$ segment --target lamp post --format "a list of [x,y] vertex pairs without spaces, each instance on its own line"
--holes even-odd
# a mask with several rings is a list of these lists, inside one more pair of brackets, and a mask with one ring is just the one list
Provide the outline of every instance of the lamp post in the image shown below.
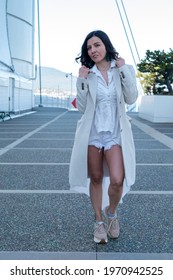
[[38,25],[38,46],[39,62],[39,84],[40,96],[40,100],[39,107],[43,107],[42,102],[42,81],[41,77],[42,79],[41,70],[41,55],[40,40],[40,15],[39,4],[39,0],[37,0],[37,9]]
[[67,79],[70,75],[71,81],[70,93],[69,100],[69,105],[68,106],[70,110],[70,98],[72,95],[72,73],[66,73],[66,77]]

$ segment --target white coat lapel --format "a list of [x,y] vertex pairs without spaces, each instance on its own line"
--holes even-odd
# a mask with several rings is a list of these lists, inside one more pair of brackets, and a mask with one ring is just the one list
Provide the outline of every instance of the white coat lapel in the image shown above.
[[114,70],[114,74],[113,77],[115,85],[117,92],[117,94],[120,101],[121,91],[121,81],[119,71],[116,67]]
[[97,78],[96,74],[92,73],[88,75],[89,91],[91,95],[91,97],[93,101],[93,102],[95,106],[96,100],[97,84]]

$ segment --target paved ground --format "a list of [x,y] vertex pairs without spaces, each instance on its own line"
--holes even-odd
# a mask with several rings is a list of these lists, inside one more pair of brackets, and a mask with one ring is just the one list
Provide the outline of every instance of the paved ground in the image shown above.
[[137,165],[137,177],[136,182],[131,191],[124,199],[124,203],[119,208],[119,214],[121,226],[121,234],[118,240],[111,240],[105,245],[95,245],[92,234],[94,217],[89,198],[83,194],[72,193],[69,191],[68,174],[70,156],[74,138],[76,123],[80,116],[80,112],[51,108],[37,108],[35,112],[5,121],[0,123],[0,215],[1,219],[0,228],[0,259],[173,259],[173,124],[155,124],[139,119],[136,113],[131,114],[132,120],[132,127],[135,141]]

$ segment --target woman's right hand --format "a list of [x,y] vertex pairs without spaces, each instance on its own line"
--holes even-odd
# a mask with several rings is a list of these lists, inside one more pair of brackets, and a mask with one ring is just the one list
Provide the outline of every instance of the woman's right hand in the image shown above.
[[79,72],[79,77],[82,78],[87,78],[87,77],[89,73],[90,69],[83,65],[83,66],[80,67]]

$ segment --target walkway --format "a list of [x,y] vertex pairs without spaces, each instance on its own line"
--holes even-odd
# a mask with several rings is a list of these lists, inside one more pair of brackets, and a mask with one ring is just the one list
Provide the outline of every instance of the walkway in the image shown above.
[[130,193],[125,196],[124,202],[119,208],[119,214],[121,226],[121,234],[118,240],[111,240],[105,245],[96,245],[93,241],[93,225],[94,217],[89,198],[83,194],[69,192],[68,173],[71,150],[73,144],[76,122],[80,117],[80,113],[76,111],[68,111],[64,109],[50,108],[37,108],[35,112],[0,123],[0,215],[1,219],[0,234],[0,259],[102,259],[173,259],[173,133],[173,124],[155,124],[139,119],[136,113],[131,114],[136,149],[137,169],[137,175],[136,182]]

